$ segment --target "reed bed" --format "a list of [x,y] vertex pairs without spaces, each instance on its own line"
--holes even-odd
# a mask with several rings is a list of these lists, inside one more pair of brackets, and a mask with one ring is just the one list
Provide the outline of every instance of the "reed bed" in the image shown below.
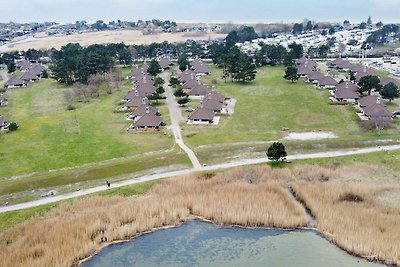
[[347,251],[373,260],[377,260],[400,266],[400,206],[396,205],[394,195],[400,194],[400,187],[398,182],[388,184],[372,182],[367,183],[353,182],[342,183],[332,182],[327,183],[297,183],[292,186],[298,198],[301,199],[312,212],[315,217],[318,224],[318,229],[329,239]]
[[239,225],[249,227],[263,227],[294,228],[306,226],[307,222],[304,209],[299,203],[293,201],[289,198],[285,186],[293,180],[292,171],[286,169],[276,170],[265,167],[239,169],[220,174],[194,175],[172,179],[157,186],[148,194],[134,198],[110,197],[93,197],[62,205],[43,218],[35,218],[4,233],[0,237],[0,252],[1,266],[70,266],[91,255],[101,247],[114,241],[125,240],[143,233],[167,226],[176,226],[194,216],[198,216],[225,225]]

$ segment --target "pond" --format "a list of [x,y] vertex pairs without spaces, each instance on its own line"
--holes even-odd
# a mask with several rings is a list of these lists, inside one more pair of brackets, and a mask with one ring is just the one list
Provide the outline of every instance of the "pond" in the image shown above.
[[256,229],[224,228],[205,222],[197,220],[192,220],[179,227],[158,231],[138,237],[131,241],[112,245],[104,249],[82,266],[88,267],[123,266],[136,267],[181,267],[185,266],[202,267],[220,266],[224,267],[241,266],[257,267],[274,266],[288,266],[307,267],[311,266],[338,267],[349,267],[358,266],[362,267],[385,266],[377,263],[371,263],[365,260],[351,256],[327,241],[314,231],[291,231]]

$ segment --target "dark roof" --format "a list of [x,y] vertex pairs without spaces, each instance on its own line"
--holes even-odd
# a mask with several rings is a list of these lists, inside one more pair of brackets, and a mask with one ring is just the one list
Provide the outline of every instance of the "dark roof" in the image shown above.
[[161,117],[154,114],[149,113],[144,115],[133,125],[136,127],[159,127],[162,125],[163,121]]
[[183,84],[182,88],[185,89],[192,89],[198,85],[199,85],[200,82],[198,80],[194,79],[191,79],[187,81]]
[[210,74],[211,72],[207,65],[203,64],[202,65],[198,65],[193,67],[194,69],[194,73],[203,74]]
[[353,67],[353,64],[352,64],[348,61],[341,58],[340,58],[333,60],[331,63],[331,65],[340,69],[347,69],[347,68],[349,69]]
[[190,96],[204,96],[211,92],[211,89],[202,84],[199,84],[191,90],[188,94]]
[[376,72],[373,69],[369,68],[363,68],[365,69],[361,72],[357,72],[355,76],[357,81],[359,81],[362,77],[369,76],[378,76]]
[[150,101],[145,97],[134,97],[128,101],[125,105],[127,107],[138,107],[142,105],[150,105]]
[[214,90],[213,90],[207,94],[204,98],[203,100],[211,99],[216,100],[222,103],[225,101],[226,97],[221,94],[218,92]]
[[342,89],[337,89],[335,92],[335,98],[340,99],[359,99],[359,94],[355,91],[350,88],[340,88]]
[[200,105],[201,108],[209,109],[215,111],[219,111],[221,110],[223,105],[220,101],[211,99],[206,99],[205,101],[204,99]]
[[363,107],[363,111],[367,117],[392,117],[393,114],[389,111],[386,108],[386,107],[381,104],[376,103],[372,105],[364,108]]
[[384,78],[382,79],[381,80],[381,85],[384,86],[390,83],[392,83],[399,87],[400,89],[400,81],[396,79],[392,78]]
[[319,87],[320,86],[336,86],[338,84],[336,80],[329,76],[324,76],[323,78],[318,80]]
[[196,75],[197,74],[190,70],[184,70],[186,71],[182,72],[180,76],[179,76],[181,81],[185,82],[189,80],[194,79]]
[[5,83],[6,88],[7,87],[14,86],[24,86],[22,85],[26,84],[23,80],[17,77],[13,76]]
[[22,70],[27,70],[31,68],[32,64],[31,62],[27,60],[22,60],[24,61],[17,62],[17,64],[16,64],[19,69]]
[[302,58],[296,60],[296,62],[298,65],[303,64],[307,61],[307,58],[303,56]]
[[21,77],[22,80],[28,82],[32,80],[34,81],[39,79],[38,74],[36,72],[29,70],[28,71],[24,73]]
[[372,95],[368,95],[368,96],[363,97],[358,100],[358,104],[359,103],[361,107],[366,107],[374,105],[378,103],[379,103],[379,98],[376,96]]
[[162,58],[159,60],[159,64],[161,68],[166,69],[170,67],[173,63],[167,58]]
[[212,110],[204,108],[198,108],[189,116],[189,120],[195,120],[212,121],[214,118],[215,112]]
[[301,65],[298,69],[298,75],[308,75],[314,72],[313,68],[309,67],[308,67]]
[[323,79],[325,76],[321,73],[317,71],[314,71],[308,75],[308,79],[311,81]]
[[131,115],[138,117],[144,116],[147,112],[150,114],[156,115],[159,111],[156,108],[149,105],[142,105],[138,107],[137,108]]
[[195,68],[199,66],[204,65],[203,61],[199,59],[194,59],[190,64],[191,66]]
[[317,68],[318,65],[315,61],[311,60],[306,60],[305,63],[302,64],[302,66],[314,68]]
[[129,100],[135,98],[135,97],[139,97],[142,98],[146,96],[146,94],[142,92],[140,92],[137,90],[132,90],[134,91],[130,91],[124,98],[125,100]]
[[146,62],[145,63],[140,66],[140,67],[143,72],[147,73],[149,66]]
[[350,71],[355,72],[353,73],[363,72],[366,67],[363,66],[358,64],[353,64],[350,69]]
[[337,70],[333,69],[332,69],[328,71],[328,74],[332,76],[336,76],[340,74],[339,73]]
[[138,91],[147,95],[153,94],[155,93],[157,89],[156,88],[153,84],[145,83],[146,84],[142,84],[138,86],[137,85],[137,89]]
[[348,89],[353,91],[357,91],[358,89],[357,85],[355,83],[351,82],[344,82],[340,84],[338,84],[336,85],[335,90]]

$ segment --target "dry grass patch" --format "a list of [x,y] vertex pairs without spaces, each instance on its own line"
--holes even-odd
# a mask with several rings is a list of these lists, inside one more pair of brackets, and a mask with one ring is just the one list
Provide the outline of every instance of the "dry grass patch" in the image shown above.
[[43,218],[36,218],[6,232],[0,236],[0,257],[4,266],[69,266],[92,254],[98,249],[112,241],[125,240],[142,233],[166,226],[174,226],[189,219],[193,216],[198,216],[222,224],[252,227],[257,226],[268,227],[291,228],[307,226],[304,208],[298,203],[291,201],[283,185],[292,179],[290,170],[276,170],[266,167],[234,170],[226,173],[188,176],[174,179],[156,186],[151,192],[143,196],[135,198],[109,197],[95,197],[63,205]]
[[399,184],[386,184],[371,182],[362,184],[353,182],[343,183],[330,182],[326,183],[300,183],[292,185],[297,195],[312,211],[317,220],[318,228],[326,237],[346,250],[370,259],[384,261],[388,263],[400,265],[400,208],[389,205],[384,201],[380,200],[383,195],[393,191],[400,192]]

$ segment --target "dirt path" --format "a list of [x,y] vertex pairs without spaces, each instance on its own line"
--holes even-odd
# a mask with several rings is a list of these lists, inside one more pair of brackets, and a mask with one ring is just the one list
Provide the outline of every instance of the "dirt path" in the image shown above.
[[167,105],[168,105],[171,123],[170,127],[174,135],[175,141],[185,152],[188,156],[191,161],[194,168],[197,169],[203,168],[202,167],[197,157],[193,151],[184,143],[181,132],[180,123],[184,121],[181,111],[178,105],[175,97],[173,94],[173,89],[168,84],[170,76],[166,71],[160,75],[165,81],[164,87],[165,91]]
[[[266,158],[257,158],[255,159],[249,159],[236,161],[215,165],[204,167],[200,169],[196,168],[182,170],[148,175],[112,184],[112,188],[117,188],[125,186],[137,184],[154,180],[173,177],[190,174],[202,171],[214,171],[227,169],[235,167],[258,164],[262,164],[270,161]],[[91,194],[108,190],[107,186],[99,186],[93,188],[56,196],[44,198],[33,201],[23,203],[9,206],[0,207],[0,213],[1,213],[35,207],[64,200],[76,198]],[[349,150],[344,150],[306,154],[299,154],[288,157],[288,160],[310,159],[321,158],[327,158],[340,157],[344,156],[365,154],[383,151],[388,151],[400,150],[400,145],[394,145],[390,146],[374,147]]]

